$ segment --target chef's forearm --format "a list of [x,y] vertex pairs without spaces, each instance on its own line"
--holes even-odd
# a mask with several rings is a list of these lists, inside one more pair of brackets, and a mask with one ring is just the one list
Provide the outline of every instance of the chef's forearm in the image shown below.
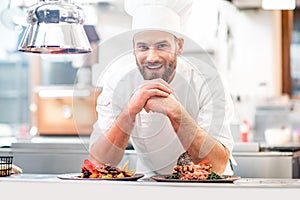
[[113,125],[111,127],[104,135],[100,136],[97,140],[92,146],[90,151],[91,159],[98,163],[109,163],[113,165],[117,165],[121,160],[128,143],[132,129],[133,129],[134,123],[125,108],[120,114]]
[[[198,130],[198,126],[193,118],[191,118],[189,114],[186,112],[184,108],[179,105],[176,109],[173,110],[168,112],[168,116],[173,127],[177,135],[183,146],[186,151],[192,145],[195,138]],[[197,139],[202,139],[200,138],[199,138]]]
[[110,164],[113,166],[117,166],[121,160],[124,154],[124,152],[125,150],[120,148],[115,145],[110,141],[109,141],[104,135],[100,136],[98,140],[91,146],[90,151],[90,157],[94,164]]
[[199,128],[198,128],[197,132],[193,141],[189,148],[187,150],[191,158],[194,163],[198,163],[204,160],[208,160],[211,165],[212,163],[212,170],[215,172],[222,174],[225,169],[229,159],[229,153],[227,149],[219,142],[206,133],[203,129]]
[[229,158],[229,154],[227,149],[220,143],[209,135],[207,133],[205,130],[198,126],[194,119],[189,115],[185,109],[180,108],[168,115],[171,122],[182,144],[185,149],[189,154],[191,159],[194,163],[198,163],[204,159],[208,159],[213,166],[213,170],[216,172],[221,173],[224,171],[227,164]]

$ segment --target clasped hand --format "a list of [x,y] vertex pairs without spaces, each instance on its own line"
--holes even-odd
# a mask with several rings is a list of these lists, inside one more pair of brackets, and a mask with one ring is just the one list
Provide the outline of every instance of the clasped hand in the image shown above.
[[177,101],[172,93],[173,91],[170,85],[162,79],[154,79],[152,80],[146,80],[135,92],[132,96],[129,102],[128,107],[129,112],[132,119],[134,119],[137,114],[142,111],[143,107],[147,112],[153,111],[151,112],[158,112],[167,115],[173,109],[177,107],[179,102]]

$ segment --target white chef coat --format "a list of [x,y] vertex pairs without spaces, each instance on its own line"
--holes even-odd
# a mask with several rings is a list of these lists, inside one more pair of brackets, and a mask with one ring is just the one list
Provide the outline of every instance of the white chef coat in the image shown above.
[[[197,123],[202,128],[209,134],[224,145],[231,154],[234,143],[230,129],[230,120],[233,113],[233,105],[229,94],[221,88],[218,90],[219,84],[210,84],[218,80],[218,73],[211,73],[214,69],[206,70],[212,67],[202,62],[202,66],[191,67],[191,64],[178,57],[176,72],[174,79],[170,84],[173,89],[173,93],[185,108],[190,115]],[[136,122],[133,130],[131,134],[131,142],[137,154],[137,162],[136,171],[149,176],[156,174],[170,174],[177,161],[179,155],[185,152],[168,118],[162,114],[152,112],[148,113],[144,110],[136,116]],[[91,135],[90,142],[90,146],[96,141],[98,137],[104,134],[114,122],[138,86],[144,81],[135,63],[131,63],[126,66],[120,66],[119,70],[110,76],[103,87],[103,90],[97,101],[98,120],[94,125],[94,129]],[[232,175],[232,171],[229,162],[224,174]],[[221,99],[220,103],[217,102],[215,96]],[[211,91],[218,94],[211,95]],[[223,107],[224,112],[218,108]],[[209,71],[206,75],[205,71]]]

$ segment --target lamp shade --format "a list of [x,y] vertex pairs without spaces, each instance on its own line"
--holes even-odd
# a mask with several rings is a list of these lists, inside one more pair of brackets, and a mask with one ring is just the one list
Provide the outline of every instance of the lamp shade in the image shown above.
[[81,8],[65,0],[39,0],[36,4],[30,7],[27,12],[27,19],[28,25],[26,30],[19,45],[18,51],[35,53],[56,54],[71,54],[90,53],[92,50],[84,29],[83,27],[84,21],[84,14]]

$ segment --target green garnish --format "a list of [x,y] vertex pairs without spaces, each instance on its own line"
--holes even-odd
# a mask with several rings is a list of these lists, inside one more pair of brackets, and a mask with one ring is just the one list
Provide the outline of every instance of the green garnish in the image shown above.
[[[222,179],[223,177],[218,174],[214,172],[211,172],[207,179],[208,180],[218,179]],[[178,173],[173,173],[175,174],[165,176],[166,179],[179,179],[179,177],[181,174],[181,172],[176,172]]]
[[208,180],[219,179],[223,179],[221,178],[223,177],[218,174],[214,172],[211,172],[207,179]]
[[166,179],[179,179],[179,177],[181,174],[181,172],[176,172],[178,173],[172,173],[174,174],[165,176]]

